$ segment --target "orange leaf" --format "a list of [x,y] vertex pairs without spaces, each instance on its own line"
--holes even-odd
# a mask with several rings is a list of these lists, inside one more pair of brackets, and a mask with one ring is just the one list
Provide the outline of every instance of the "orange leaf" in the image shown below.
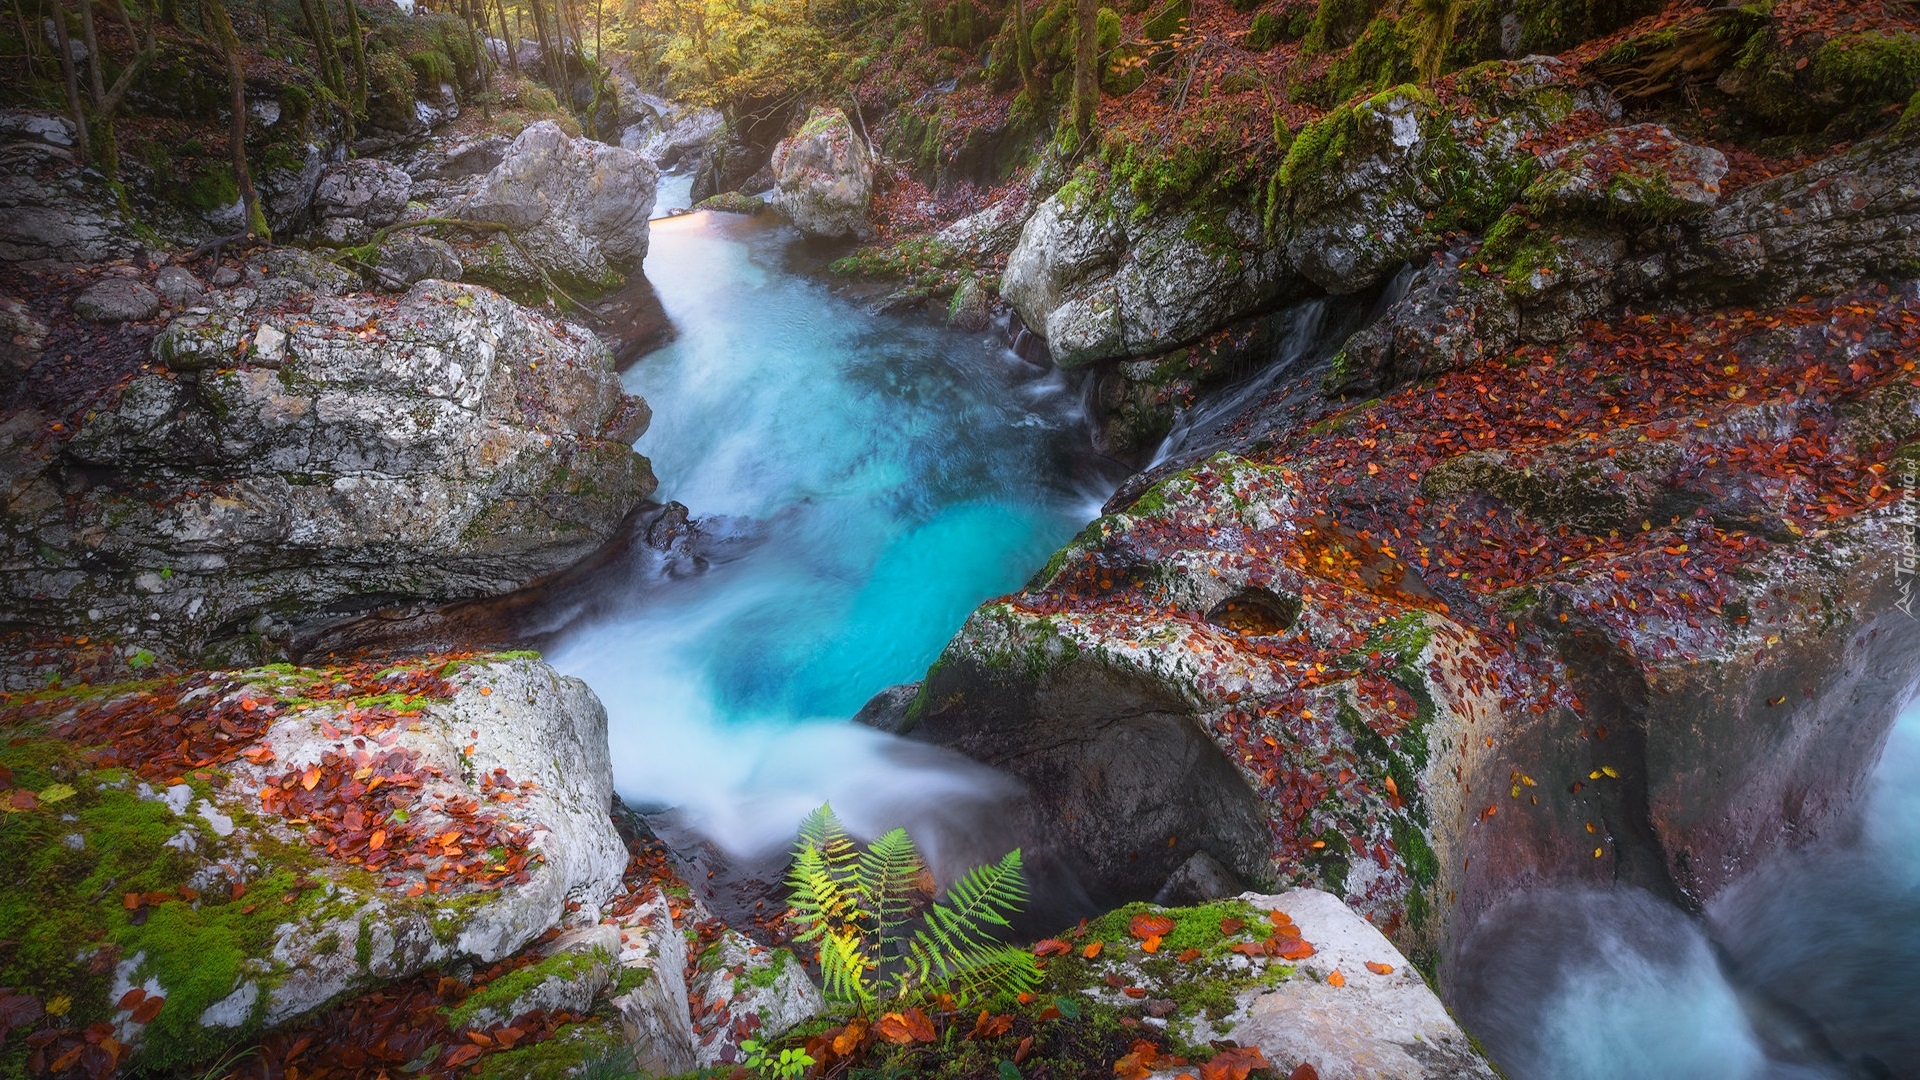
[[1230,1048],[1221,1052],[1210,1061],[1201,1066],[1201,1080],[1245,1080],[1252,1071],[1271,1067],[1258,1048]]
[[318,766],[309,766],[305,771],[300,781],[303,788],[310,791],[317,785],[321,774]]
[[455,1068],[483,1054],[481,1047],[471,1044],[465,1044],[455,1048],[444,1057],[441,1063],[444,1068]]
[[147,995],[145,990],[139,987],[135,987],[127,991],[119,1000],[116,1007],[120,1010],[131,1010],[138,1006]]
[[970,1037],[977,1039],[995,1038],[1010,1031],[1014,1019],[1007,1014],[993,1015],[983,1008],[980,1013]]
[[1163,937],[1174,929],[1176,925],[1175,920],[1163,915],[1143,913],[1134,916],[1130,922],[1129,931],[1134,938],[1142,939]]
[[1302,1062],[1289,1076],[1288,1080],[1319,1080],[1319,1075],[1313,1065]]
[[1150,936],[1143,941],[1141,946],[1144,952],[1151,954],[1156,953],[1160,947],[1162,939],[1158,936]]
[[1015,1065],[1021,1064],[1031,1051],[1033,1043],[1033,1036],[1025,1036],[1018,1044],[1013,1055],[1012,1060]]
[[1272,955],[1289,960],[1303,960],[1314,955],[1315,951],[1314,947],[1302,939],[1276,933],[1266,944],[1267,951]]
[[1371,961],[1367,961],[1364,966],[1374,974],[1381,975],[1386,975],[1391,974],[1394,970],[1394,966]]
[[1202,951],[1196,948],[1188,948],[1180,953],[1176,958],[1180,963],[1188,963],[1198,958],[1202,955]]
[[370,851],[375,851],[380,850],[385,844],[386,834],[384,829],[375,829],[371,834],[368,845]]
[[915,1008],[902,1013],[898,1012],[885,1013],[873,1026],[874,1034],[891,1043],[903,1045],[919,1042],[932,1042],[935,1036],[929,1019],[922,1010]]
[[1087,959],[1092,959],[1099,956],[1103,948],[1103,942],[1096,941],[1089,944],[1083,948],[1082,953],[1083,957]]
[[483,1032],[473,1030],[465,1033],[467,1038],[475,1045],[485,1048],[493,1045],[494,1041],[491,1037]]
[[1230,917],[1221,919],[1220,926],[1220,931],[1223,936],[1230,936],[1239,932],[1245,928],[1247,924],[1242,920]]
[[1327,976],[1327,982],[1334,987],[1344,987],[1346,980],[1345,976],[1336,968]]
[[131,1018],[135,1023],[146,1024],[151,1022],[159,1015],[165,1000],[162,996],[148,995],[133,1009]]
[[1063,955],[1071,951],[1071,946],[1065,941],[1055,938],[1048,938],[1035,943],[1032,950],[1036,957],[1045,957],[1053,955]]

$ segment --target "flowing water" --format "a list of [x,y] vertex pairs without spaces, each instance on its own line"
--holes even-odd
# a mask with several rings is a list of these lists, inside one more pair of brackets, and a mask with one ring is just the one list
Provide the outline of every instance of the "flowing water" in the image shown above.
[[[1040,378],[996,339],[948,332],[926,319],[874,317],[788,265],[806,254],[792,229],[764,218],[697,214],[656,221],[646,268],[678,336],[627,370],[626,387],[650,401],[655,421],[637,444],[661,479],[656,499],[680,501],[713,532],[733,536],[732,557],[678,579],[636,574],[606,615],[565,632],[550,654],[558,668],[588,680],[608,707],[616,788],[631,805],[674,808],[676,821],[735,856],[763,855],[786,846],[801,815],[828,798],[857,830],[907,825],[932,852],[1007,796],[1006,783],[983,767],[846,721],[877,690],[920,677],[975,604],[1016,588],[1096,512],[1121,476],[1091,459],[1079,399],[1058,374]],[[684,178],[661,194],[662,207],[684,202]]]

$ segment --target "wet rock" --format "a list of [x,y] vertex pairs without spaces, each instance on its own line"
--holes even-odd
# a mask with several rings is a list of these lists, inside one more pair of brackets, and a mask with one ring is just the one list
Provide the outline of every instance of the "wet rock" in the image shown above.
[[1198,851],[1179,867],[1154,896],[1154,903],[1165,905],[1197,904],[1223,897],[1233,896],[1245,891],[1245,885],[1238,876],[1205,851]]
[[620,145],[648,157],[662,170],[675,170],[698,161],[726,136],[725,116],[715,109],[678,104],[636,89],[621,94],[622,109],[632,109],[630,121],[620,137]]
[[[637,268],[646,254],[658,172],[652,162],[632,151],[571,137],[549,120],[525,128],[457,213],[463,219],[504,224],[514,236],[513,255],[524,257],[565,285],[602,293],[618,284],[622,275]],[[468,261],[470,276],[515,287],[540,287],[539,276],[518,268],[502,248],[500,259],[480,266]]]
[[104,278],[81,293],[74,301],[74,313],[80,318],[99,323],[141,321],[157,316],[161,307],[161,296],[150,287],[134,279],[116,276]]
[[1518,340],[1520,318],[1518,306],[1499,282],[1471,270],[1464,262],[1470,253],[1454,251],[1437,258],[1418,272],[1405,293],[1376,320],[1349,338],[1326,379],[1329,392],[1364,396],[1396,385],[1466,367],[1505,351]]
[[959,220],[941,230],[937,235],[938,239],[957,255],[976,263],[990,262],[1008,257],[1018,244],[1025,224],[1039,204],[1024,188],[1016,188],[1013,192],[982,210]]
[[872,233],[867,217],[873,186],[873,166],[871,154],[843,110],[817,107],[798,131],[775,148],[771,162],[775,186],[770,203],[806,234],[823,237],[866,237]]
[[412,178],[397,166],[375,158],[360,158],[329,167],[322,174],[314,191],[313,211],[321,238],[334,243],[358,242],[368,238],[375,230],[397,222],[406,208],[412,189]]
[[963,279],[953,295],[947,308],[946,317],[948,325],[969,332],[977,333],[986,329],[992,322],[992,298],[984,284],[976,276],[968,275]]
[[612,999],[621,1041],[632,1054],[636,1067],[656,1075],[669,1076],[691,1071],[696,1063],[687,981],[687,938],[673,920],[667,896],[657,892],[652,899],[615,918],[620,934],[619,964],[628,981],[638,979],[637,985]]
[[450,1017],[456,1028],[485,1029],[506,1023],[533,1010],[586,1014],[617,979],[620,969],[618,957],[622,950],[622,931],[615,925],[602,923],[571,930],[538,949],[539,959],[513,973],[512,978],[478,992],[462,1002]]
[[[156,651],[191,650],[239,634],[262,613],[289,634],[288,620],[326,619],[410,599],[442,601],[502,594],[571,564],[601,546],[655,485],[644,458],[602,432],[630,408],[605,349],[589,332],[536,315],[483,288],[431,281],[414,286],[391,310],[354,298],[290,291],[312,309],[291,314],[253,306],[250,288],[215,297],[211,312],[178,316],[154,342],[157,370],[136,379],[52,457],[8,457],[19,497],[8,509],[4,609],[10,619],[41,625],[88,625],[149,640]],[[88,470],[90,485],[64,485],[59,477],[74,467]]]
[[852,722],[890,733],[899,734],[908,726],[907,716],[909,708],[919,692],[922,684],[917,681],[888,687],[875,694],[852,718]]

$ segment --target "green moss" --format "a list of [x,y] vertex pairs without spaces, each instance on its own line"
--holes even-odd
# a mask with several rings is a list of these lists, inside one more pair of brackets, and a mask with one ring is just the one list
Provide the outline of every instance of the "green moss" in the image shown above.
[[1920,90],[1920,34],[1903,31],[1876,31],[1841,35],[1828,41],[1813,55],[1812,74],[1817,84],[1852,104],[1869,105],[1905,101]]
[[[599,1077],[638,1077],[638,1072],[632,1066],[632,1055],[620,1037],[617,1023],[589,1021],[561,1026],[549,1039],[528,1046],[482,1056],[478,1068],[479,1080],[579,1080],[586,1077],[590,1066],[599,1066]],[[619,1071],[623,1063],[627,1071]]]
[[1254,16],[1246,38],[1246,47],[1258,51],[1269,50],[1287,38],[1288,22],[1279,15],[1269,12],[1260,12]]
[[1911,96],[1894,130],[1895,137],[1904,138],[1920,132],[1920,88]]
[[786,949],[776,949],[772,954],[771,960],[768,964],[754,968],[747,973],[744,979],[745,985],[759,989],[770,989],[774,986],[793,959],[790,951]]
[[1165,41],[1171,39],[1190,17],[1190,0],[1172,0],[1155,15],[1144,23],[1142,29],[1142,36],[1151,41]]
[[602,950],[584,951],[571,950],[560,952],[503,976],[470,996],[448,1014],[448,1024],[456,1030],[466,1027],[483,1011],[505,1012],[522,996],[552,978],[573,981],[586,976],[590,971],[612,964],[612,959]]

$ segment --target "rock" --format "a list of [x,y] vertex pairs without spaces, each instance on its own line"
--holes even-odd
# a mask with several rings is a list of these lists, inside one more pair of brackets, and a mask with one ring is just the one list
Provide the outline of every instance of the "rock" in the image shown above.
[[[1242,1047],[1257,1047],[1271,1063],[1310,1063],[1324,1080],[1492,1080],[1496,1075],[1411,964],[1380,932],[1331,895],[1314,889],[1297,889],[1275,896],[1245,895],[1241,898],[1259,910],[1284,912],[1316,951],[1295,966],[1295,975],[1272,987],[1240,991],[1231,1013],[1220,1021],[1195,1020],[1186,1041],[1198,1044],[1225,1038]],[[1330,982],[1334,972],[1340,973],[1341,985]]]
[[1008,259],[999,293],[1046,342],[1056,363],[1075,368],[1105,358],[1155,352],[1194,340],[1225,323],[1278,303],[1290,281],[1283,258],[1267,237],[1257,214],[1243,207],[1155,212],[1141,209],[1129,188],[1088,169],[1033,211]]
[[656,891],[651,900],[616,918],[621,940],[619,958],[624,979],[638,983],[611,1001],[619,1021],[621,1038],[632,1053],[637,1067],[655,1075],[670,1076],[693,1070],[696,1062],[686,979],[687,939],[675,925],[666,896]]
[[335,243],[359,242],[369,237],[375,230],[397,222],[405,210],[412,191],[412,178],[398,167],[375,158],[360,158],[326,168],[314,191],[312,206],[318,232],[323,239]]
[[719,941],[702,954],[690,992],[705,1004],[694,1026],[696,1063],[700,1069],[743,1062],[745,1055],[738,1049],[744,1031],[753,1039],[765,1043],[826,1012],[826,1001],[801,963],[785,947],[769,950],[731,929],[722,930]]
[[966,275],[956,290],[947,308],[946,317],[948,325],[967,332],[976,333],[984,330],[991,324],[992,318],[991,312],[992,298],[984,284],[975,275]]
[[613,985],[621,969],[617,959],[622,949],[622,931],[616,926],[603,923],[571,930],[539,949],[540,959],[505,976],[464,1000],[448,1017],[453,1029],[485,1030],[510,1021],[532,1010],[590,1013],[596,1000]]
[[985,263],[1008,257],[1018,244],[1025,224],[1039,204],[1025,188],[1016,188],[1013,192],[978,212],[958,220],[938,232],[937,239],[957,255],[974,263]]
[[[16,737],[64,746],[79,765],[70,775],[69,808],[82,812],[80,849],[52,840],[68,864],[122,873],[137,866],[144,887],[130,920],[110,923],[101,896],[63,884],[46,885],[35,895],[60,914],[59,928],[114,927],[108,979],[87,979],[82,965],[103,955],[90,945],[55,970],[41,991],[94,995],[75,1006],[115,1020],[115,1036],[132,1050],[121,1065],[164,1069],[196,1062],[210,1039],[241,1040],[310,1014],[344,995],[439,967],[492,964],[532,944],[575,904],[590,924],[617,885],[627,856],[607,813],[612,795],[603,710],[586,685],[532,659],[481,656],[453,667],[440,660],[353,669],[278,668],[189,674],[62,700],[57,692]],[[553,956],[467,1000],[465,1020],[479,1023],[520,1003],[591,1003],[590,987],[610,977],[617,930],[595,926],[561,939]],[[162,784],[142,757],[115,755],[113,737],[158,694],[189,724],[225,727],[235,733],[206,748],[220,758],[224,785]],[[140,1023],[114,1005],[133,986],[166,1000],[174,1018]],[[308,699],[311,691],[329,684],[405,702],[405,717],[394,705]],[[375,794],[352,777],[358,771],[395,781],[389,795]],[[427,842],[449,831],[469,849]],[[514,870],[486,870],[495,859]]]
[[770,204],[806,234],[823,237],[867,237],[873,232],[866,218],[873,189],[873,165],[870,152],[843,111],[836,108],[815,107],[797,133],[776,145],[771,162],[775,185]]
[[[568,136],[552,121],[542,121],[525,128],[457,214],[464,219],[504,223],[528,258],[566,286],[604,293],[619,283],[621,275],[638,268],[648,249],[648,220],[653,209],[658,169],[636,152]],[[539,286],[538,278],[514,272],[510,259],[481,266],[469,265],[470,276],[504,278],[503,284]]]
[[161,296],[151,288],[137,280],[121,277],[106,277],[84,290],[74,301],[74,312],[80,318],[99,323],[141,321],[157,316],[161,307]]
[[[1315,1075],[1343,1080],[1492,1080],[1496,1075],[1410,962],[1382,934],[1334,896],[1315,889],[1295,889],[1274,896],[1250,892],[1189,908],[1134,903],[1089,921],[1074,932],[1074,942],[1100,942],[1093,955],[1076,957],[1072,985],[1084,996],[1126,1012],[1145,1011],[1142,1023],[1161,1026],[1174,1041],[1197,1047],[1241,1047],[1259,1051],[1275,1076]],[[1179,962],[1147,952],[1133,925],[1142,918],[1161,919],[1168,928],[1156,949],[1179,951]],[[1154,1074],[1172,1080],[1181,1068]]]
[[1336,358],[1327,378],[1328,391],[1364,397],[1399,384],[1467,367],[1502,353],[1517,342],[1520,329],[1520,308],[1500,283],[1470,269],[1464,264],[1470,253],[1455,249],[1440,256],[1416,274],[1405,293],[1374,322],[1353,335]]
[[1920,263],[1920,147],[1920,125],[1910,125],[1907,131],[1863,143],[1849,151],[1742,190],[1710,215],[1688,222],[1689,241],[1674,261],[1673,287],[1712,302],[1777,302],[1805,294],[1843,288],[1865,276],[1886,279],[1909,278]]
[[766,201],[757,197],[743,195],[737,191],[728,191],[709,197],[697,203],[692,209],[698,211],[713,211],[749,215],[758,214],[768,207]]
[[1588,217],[1613,217],[1649,224],[1709,211],[1719,202],[1720,180],[1727,174],[1727,158],[1718,150],[1684,142],[1662,125],[1640,124],[1605,131],[1542,156],[1539,163],[1545,172],[1527,188],[1524,197],[1540,215],[1576,220]]
[[1434,246],[1444,229],[1491,224],[1533,177],[1536,166],[1525,141],[1578,112],[1617,116],[1618,108],[1603,91],[1584,85],[1575,72],[1557,58],[1531,57],[1522,61],[1484,65],[1456,76],[1454,90],[1472,101],[1466,112],[1441,107],[1428,92],[1407,85],[1333,111],[1302,129],[1281,169],[1287,259],[1305,277],[1333,294],[1356,293],[1378,282],[1405,261]]
[[[29,625],[83,625],[135,636],[166,655],[239,635],[264,614],[282,641],[301,617],[323,621],[412,597],[436,602],[504,593],[571,564],[605,543],[655,484],[645,460],[607,433],[645,406],[623,394],[606,348],[585,330],[546,319],[480,287],[428,281],[385,308],[358,298],[304,294],[311,311],[237,310],[218,296],[210,313],[177,316],[153,344],[157,371],[136,378],[55,454],[25,455],[27,429],[9,434],[5,459],[17,495],[2,523],[8,543],[0,611]],[[91,470],[96,482],[83,490],[61,488],[55,477],[78,463]]]
[[921,685],[918,681],[885,688],[874,695],[852,718],[852,722],[896,734],[905,728],[908,709],[920,690]]
[[375,280],[380,288],[391,291],[404,291],[418,282],[431,279],[457,281],[462,276],[462,265],[452,245],[442,240],[415,234],[397,234],[388,237],[380,246],[375,257]]
[[39,361],[49,330],[27,305],[14,298],[0,295],[0,391],[4,391],[20,380]]
[[430,169],[434,179],[455,180],[484,175],[500,165],[513,142],[507,136],[495,134],[475,138],[457,143],[447,148],[437,164]]
[[303,143],[280,143],[281,148],[291,151],[285,156],[273,155],[259,165],[254,180],[264,214],[274,235],[286,235],[304,232],[312,223],[314,194],[324,172],[336,153],[332,130],[319,130]]
[[92,263],[133,255],[139,244],[136,230],[123,216],[100,176],[75,158],[75,130],[67,119],[13,110],[0,110],[0,153],[4,153],[5,168],[0,168],[0,262]]
[[166,266],[155,273],[154,288],[169,306],[178,308],[191,305],[201,299],[206,293],[206,286],[198,277],[183,267]]
[[1197,851],[1177,869],[1154,896],[1154,903],[1164,905],[1196,904],[1223,897],[1232,896],[1245,891],[1245,885],[1234,873],[1205,851]]
[[621,91],[622,109],[632,109],[628,125],[620,135],[620,145],[649,157],[661,170],[674,170],[699,160],[726,136],[725,116],[716,109],[678,104],[636,89]]

